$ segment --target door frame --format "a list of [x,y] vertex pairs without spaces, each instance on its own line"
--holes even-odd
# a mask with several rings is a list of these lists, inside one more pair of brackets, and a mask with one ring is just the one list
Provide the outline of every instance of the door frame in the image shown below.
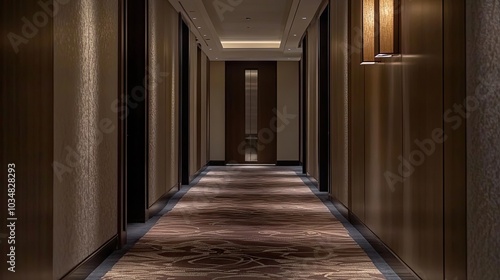
[[189,121],[190,121],[189,111],[190,103],[190,58],[189,47],[190,31],[188,26],[184,20],[181,13],[179,16],[179,43],[178,47],[179,53],[179,132],[179,188],[183,185],[189,185],[190,181],[189,175],[190,137]]
[[126,245],[127,241],[127,119],[126,117],[128,108],[127,105],[127,86],[126,82],[127,62],[126,35],[127,7],[126,0],[118,0],[119,12],[118,55],[118,89],[117,96],[119,104],[123,108],[122,115],[118,114],[118,131],[117,135],[118,139],[118,169],[117,180],[118,184],[117,193],[117,212],[118,216],[117,219],[118,247],[121,248]]

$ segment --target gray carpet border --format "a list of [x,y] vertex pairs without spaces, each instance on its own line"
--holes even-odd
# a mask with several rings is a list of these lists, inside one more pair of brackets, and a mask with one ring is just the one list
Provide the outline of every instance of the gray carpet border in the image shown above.
[[112,268],[136,243],[140,239],[154,226],[161,217],[171,211],[185,194],[203,178],[208,172],[210,168],[207,168],[199,174],[189,185],[185,185],[169,199],[165,207],[157,214],[150,219],[145,223],[138,223],[128,224],[127,233],[127,244],[121,249],[115,251],[98,266],[85,280],[100,280],[106,273],[112,269]]
[[389,280],[402,280],[395,272],[364,237],[340,212],[330,200],[328,192],[320,192],[315,184],[310,180],[309,176],[303,174],[301,170],[293,170],[296,172],[297,176],[301,178],[305,185],[307,185],[312,192],[318,197],[336,218],[340,221],[347,230],[349,234],[354,240],[365,252],[375,265],[385,277]]

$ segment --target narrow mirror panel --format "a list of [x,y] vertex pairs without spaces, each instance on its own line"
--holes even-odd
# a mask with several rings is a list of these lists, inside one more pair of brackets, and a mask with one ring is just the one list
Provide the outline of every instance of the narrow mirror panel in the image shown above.
[[245,70],[245,139],[246,143],[245,150],[245,162],[257,162],[258,160],[257,154],[258,134],[257,122],[258,102],[258,70]]

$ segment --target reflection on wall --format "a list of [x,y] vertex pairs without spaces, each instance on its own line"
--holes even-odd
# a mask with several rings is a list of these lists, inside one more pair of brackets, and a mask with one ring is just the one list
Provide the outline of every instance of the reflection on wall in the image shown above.
[[258,160],[257,146],[258,140],[258,125],[257,121],[258,105],[258,70],[245,70],[245,149],[245,162],[257,162]]

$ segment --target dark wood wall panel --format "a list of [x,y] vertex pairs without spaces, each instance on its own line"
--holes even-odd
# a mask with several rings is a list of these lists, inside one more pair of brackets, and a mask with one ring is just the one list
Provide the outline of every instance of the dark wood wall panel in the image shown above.
[[[466,173],[466,153],[461,151],[466,151],[466,125],[454,127],[455,123],[444,121],[444,129],[448,138],[444,145],[444,234],[444,262],[446,279],[462,280],[467,278],[467,254],[465,245],[467,242],[466,219]],[[444,0],[444,47],[445,51],[444,56],[444,110],[452,109],[455,104],[463,104],[466,97],[466,70],[465,0]]]
[[[277,62],[261,62],[258,69],[259,70],[258,107],[258,127],[260,131],[262,129],[270,133],[264,133],[258,138],[265,138],[270,140],[261,142],[263,149],[259,151],[258,156],[259,163],[268,164],[275,164],[277,160],[277,135],[276,131],[277,123],[276,113],[277,107]],[[261,140],[259,139],[259,144]]]
[[332,195],[347,206],[349,203],[349,155],[348,94],[349,83],[348,76],[348,52],[347,54],[349,36],[348,31],[349,20],[348,11],[348,1],[342,0],[334,0],[330,2],[330,26],[331,30],[330,49],[331,53],[330,58],[330,128],[331,132],[330,141],[331,149],[330,153],[331,161],[331,187]]
[[365,83],[370,86],[365,89],[365,152],[365,205],[366,209],[365,216],[365,222],[382,240],[396,252],[401,246],[402,201],[403,193],[403,188],[401,184],[389,184],[386,175],[388,171],[397,175],[399,163],[398,157],[402,155],[402,104],[400,63],[396,63],[401,59],[396,58],[394,63],[384,63],[365,67]]
[[402,18],[402,36],[403,72],[404,128],[403,132],[404,142],[404,159],[413,161],[414,171],[408,173],[404,185],[404,236],[405,250],[400,254],[421,278],[428,279],[443,279],[443,150],[442,144],[436,144],[434,152],[430,153],[422,160],[417,157],[419,149],[415,141],[429,139],[433,134],[434,129],[443,129],[443,26],[442,21],[443,9],[441,1],[425,0],[421,1],[403,1]]
[[6,0],[1,3],[0,33],[2,42],[0,58],[1,76],[1,104],[1,133],[0,178],[2,183],[0,216],[2,223],[0,234],[7,236],[7,164],[12,163],[16,164],[16,245],[16,273],[7,271],[6,255],[8,251],[6,238],[0,238],[0,259],[1,265],[0,278],[16,280],[33,279],[52,280],[53,224],[52,208],[53,204],[53,130],[53,19],[47,16],[47,23],[37,31],[35,36],[24,38],[26,43],[20,43],[16,53],[7,36],[11,32],[23,37],[22,27],[25,23],[21,19],[25,16],[31,23],[34,14],[41,10],[36,1],[24,1]]
[[[377,65],[360,66],[362,41],[361,24],[361,0],[350,1],[350,36],[349,40],[350,68],[349,74],[350,142],[350,198],[348,208],[362,221],[419,276],[424,279],[466,279],[465,160],[465,126],[455,129],[442,118],[447,109],[452,109],[454,104],[462,104],[465,97],[465,77],[464,1],[402,1],[401,16],[401,56],[383,60]],[[444,145],[431,139],[444,128],[447,137]],[[333,76],[332,83],[337,83],[340,78]],[[422,142],[431,150],[424,151]]]
[[[365,153],[365,90],[364,77],[365,67],[360,65],[362,61],[362,55],[360,50],[361,42],[360,34],[356,28],[349,28],[351,41],[351,47],[349,51],[350,58],[349,73],[349,98],[350,110],[349,114],[350,122],[349,130],[350,134],[350,168],[350,199],[349,206],[351,210],[361,221],[365,221]],[[362,23],[361,13],[357,12],[352,12],[350,19],[350,27],[360,27]],[[350,6],[351,11],[361,11],[361,0],[352,0]]]
[[238,151],[238,144],[244,141],[245,129],[245,116],[244,112],[245,106],[245,78],[244,71],[245,69],[235,62],[226,62],[226,77],[225,81],[226,85],[226,135],[226,163],[241,163],[245,161],[245,154]]

